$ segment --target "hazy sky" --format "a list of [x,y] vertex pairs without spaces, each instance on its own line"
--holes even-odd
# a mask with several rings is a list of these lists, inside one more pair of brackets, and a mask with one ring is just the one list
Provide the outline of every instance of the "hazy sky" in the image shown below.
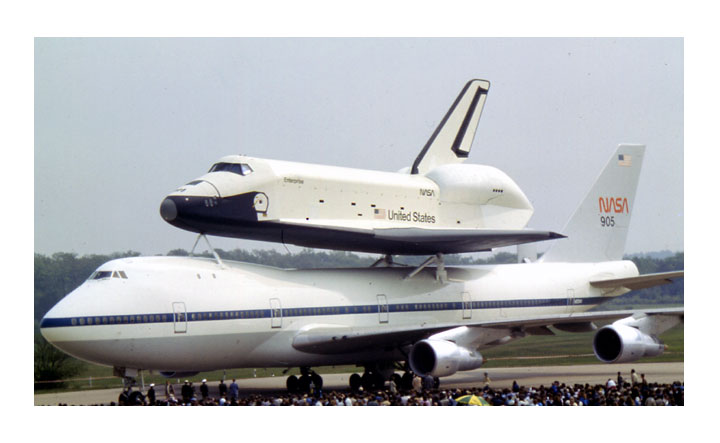
[[[536,209],[529,227],[560,231],[619,143],[646,143],[647,148],[626,251],[684,250],[683,151],[683,39],[662,38],[618,39],[496,38],[424,39],[284,39],[238,38],[234,39],[40,38],[35,40],[34,252],[46,254],[63,251],[85,254],[133,250],[146,254],[164,253],[175,248],[191,249],[196,235],[173,227],[161,219],[158,208],[165,194],[201,175],[221,156],[238,153],[268,158],[391,171],[410,165],[464,84],[471,78],[488,79],[491,87],[468,162],[496,166],[518,182]],[[266,243],[210,237],[214,246],[225,249],[274,247]]]

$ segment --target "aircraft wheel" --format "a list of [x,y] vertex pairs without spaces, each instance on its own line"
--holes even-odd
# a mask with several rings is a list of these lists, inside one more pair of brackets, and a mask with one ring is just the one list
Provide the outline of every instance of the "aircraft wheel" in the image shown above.
[[401,379],[401,383],[400,385],[402,390],[411,390],[412,388],[413,374],[410,372],[406,372],[402,375]]
[[355,373],[350,376],[349,381],[350,387],[353,391],[357,391],[362,385],[362,378],[359,374]]
[[310,384],[311,379],[309,375],[303,375],[299,378],[298,383],[298,388],[301,392],[305,393],[309,392]]
[[311,376],[311,379],[314,385],[316,390],[322,389],[323,384],[323,380],[321,376],[313,372]]
[[296,392],[298,389],[299,383],[298,378],[294,375],[290,375],[292,376],[289,376],[286,383],[287,389],[290,392]]
[[383,390],[385,385],[385,378],[379,373],[377,373],[373,375],[373,380],[374,388],[378,390]]
[[362,375],[361,380],[362,387],[363,387],[365,391],[368,391],[373,389],[374,379],[373,375],[367,372]]
[[438,389],[440,385],[440,379],[438,377],[434,377],[433,380],[433,387],[434,389]]
[[134,391],[129,394],[129,400],[128,405],[144,405],[145,403],[145,396],[139,391]]

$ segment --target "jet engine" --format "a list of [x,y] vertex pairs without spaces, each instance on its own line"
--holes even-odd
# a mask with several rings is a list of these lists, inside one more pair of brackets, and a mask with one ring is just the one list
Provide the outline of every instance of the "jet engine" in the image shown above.
[[666,347],[655,336],[646,334],[634,327],[616,323],[599,329],[593,340],[593,347],[596,357],[602,361],[608,363],[622,363],[635,361],[642,357],[649,357],[661,355]]
[[441,377],[451,375],[458,371],[463,371],[475,369],[481,366],[483,362],[483,358],[479,353],[460,346],[452,342],[444,340],[425,339],[418,342],[413,346],[409,355],[409,363],[412,370],[416,375],[423,376]]

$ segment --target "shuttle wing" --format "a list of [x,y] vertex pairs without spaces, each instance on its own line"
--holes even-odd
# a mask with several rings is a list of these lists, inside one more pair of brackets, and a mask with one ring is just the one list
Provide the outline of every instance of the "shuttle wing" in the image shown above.
[[397,243],[401,249],[426,251],[426,253],[452,253],[486,251],[496,248],[501,247],[560,238],[564,238],[563,235],[548,231],[526,230],[460,229],[429,230],[417,228],[398,228],[394,229],[374,229],[374,238],[379,240]]
[[549,231],[527,230],[466,229],[385,228],[381,229],[368,229],[349,227],[311,225],[284,221],[283,242],[306,247],[328,248],[328,238],[332,239],[333,249],[396,255],[427,255],[487,251],[496,248],[534,242],[563,238],[563,235]]
[[366,350],[400,348],[407,346],[438,333],[459,327],[503,329],[520,332],[550,326],[557,326],[559,330],[565,325],[589,324],[596,321],[613,321],[628,317],[659,316],[676,316],[684,317],[684,308],[669,308],[639,311],[630,310],[590,312],[528,318],[512,318],[489,322],[435,324],[430,327],[416,326],[392,328],[356,328],[337,325],[318,325],[299,332],[294,338],[293,347],[300,351],[321,354],[338,354]]

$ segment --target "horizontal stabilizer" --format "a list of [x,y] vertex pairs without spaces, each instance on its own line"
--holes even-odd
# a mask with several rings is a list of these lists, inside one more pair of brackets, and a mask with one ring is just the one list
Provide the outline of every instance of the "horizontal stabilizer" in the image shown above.
[[674,279],[684,278],[684,271],[675,271],[677,272],[672,272],[649,274],[626,278],[592,281],[590,283],[593,287],[600,288],[616,288],[623,287],[632,290],[642,289],[672,283]]

